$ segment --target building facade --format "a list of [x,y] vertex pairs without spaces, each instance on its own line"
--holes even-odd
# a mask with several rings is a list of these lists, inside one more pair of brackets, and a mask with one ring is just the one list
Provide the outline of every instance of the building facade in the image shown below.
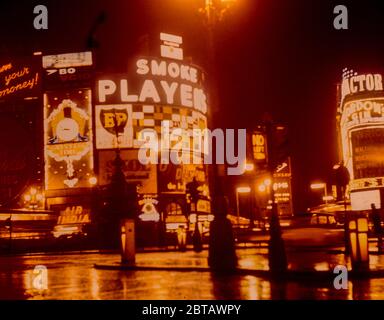
[[344,69],[343,74],[342,82],[339,87],[338,102],[338,111],[337,115],[339,130],[341,152],[342,160],[350,175],[349,194],[352,210],[370,210],[373,203],[377,208],[381,208],[383,199],[384,175],[384,91],[383,86],[382,73],[358,73],[352,70]]

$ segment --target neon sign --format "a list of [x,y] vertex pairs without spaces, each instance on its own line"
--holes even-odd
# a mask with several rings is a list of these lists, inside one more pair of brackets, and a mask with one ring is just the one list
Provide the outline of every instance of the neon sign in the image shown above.
[[[192,108],[204,114],[207,112],[207,97],[202,86],[203,74],[194,66],[173,61],[171,62],[163,60],[142,58],[136,61],[136,74],[140,77],[131,83],[124,75],[118,79],[100,79],[97,83],[97,97],[99,103],[113,104],[114,103],[138,103],[168,105],[173,105],[181,107]],[[137,90],[132,90],[133,86]]]
[[22,93],[25,95],[35,95],[39,85],[40,85],[40,81],[39,72],[36,71],[34,66],[32,60],[30,62],[10,63],[5,64],[0,67],[0,73],[2,74],[0,78],[0,98],[6,98],[16,96]]
[[365,210],[370,209],[370,203],[374,203],[372,196],[377,197],[379,193],[377,189],[383,187],[384,174],[382,153],[384,152],[383,144],[384,138],[384,92],[382,75],[377,73],[373,74],[359,74],[351,70],[344,69],[343,78],[341,86],[340,116],[339,114],[342,147],[344,163],[350,173],[351,179],[349,186],[350,190],[351,205],[353,210]]
[[358,74],[352,70],[347,71],[345,68],[341,88],[341,100],[343,101],[346,96],[348,95],[365,92],[366,91],[383,91],[382,74]]
[[265,161],[266,159],[266,138],[264,134],[255,132],[257,133],[252,134],[252,138],[253,154],[255,160],[258,161]]

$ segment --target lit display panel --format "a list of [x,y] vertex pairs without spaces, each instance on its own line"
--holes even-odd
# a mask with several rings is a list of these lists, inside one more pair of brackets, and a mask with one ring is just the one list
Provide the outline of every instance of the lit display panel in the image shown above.
[[46,190],[60,189],[80,187],[89,187],[89,179],[93,174],[93,168],[92,125],[91,90],[86,89],[84,90],[72,90],[46,93],[44,96],[45,158],[45,168]]

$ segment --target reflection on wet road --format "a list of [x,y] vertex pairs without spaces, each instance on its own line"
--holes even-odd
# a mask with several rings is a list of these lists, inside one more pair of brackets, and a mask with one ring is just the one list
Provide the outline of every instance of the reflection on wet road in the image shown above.
[[[271,281],[249,275],[216,275],[210,272],[142,271],[97,270],[93,268],[95,263],[113,263],[119,260],[119,256],[114,254],[88,253],[84,254],[19,256],[1,257],[0,262],[0,299],[253,299],[257,300],[262,299],[384,299],[384,279],[377,279],[354,281],[349,281],[348,290],[337,290],[333,288],[333,284],[315,281],[285,282]],[[137,254],[137,264],[153,264],[172,265],[176,264],[206,266],[207,251],[198,254],[193,252],[180,253],[176,252],[152,253],[143,253]],[[290,257],[290,268],[300,265],[305,269],[310,269],[323,270],[331,269],[334,265],[345,262],[342,255],[328,255],[312,253],[309,261],[307,255],[296,254]],[[239,263],[242,267],[264,269],[268,269],[268,262],[265,254],[258,249],[243,249],[237,251],[240,258]],[[40,292],[34,289],[32,283],[32,273],[35,265],[45,265],[48,270],[48,290]],[[373,256],[374,263],[384,265],[384,256]]]

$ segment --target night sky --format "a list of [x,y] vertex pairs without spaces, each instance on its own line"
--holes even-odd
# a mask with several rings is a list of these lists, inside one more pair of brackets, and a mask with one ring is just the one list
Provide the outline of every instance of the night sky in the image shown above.
[[[382,71],[384,54],[384,6],[379,1],[273,0],[238,0],[237,6],[221,21],[216,30],[216,56],[220,102],[220,126],[227,128],[250,128],[259,122],[266,111],[277,121],[288,124],[292,150],[293,178],[297,209],[302,210],[308,205],[305,195],[309,189],[309,183],[315,179],[326,180],[337,157],[335,121],[336,107],[336,85],[341,77],[341,70],[345,67],[350,67],[359,72],[372,71]],[[86,38],[100,12],[106,13],[106,21],[100,25],[95,34],[99,47],[96,51],[96,62],[99,70],[111,72],[126,72],[131,57],[145,50],[145,35],[156,36],[161,31],[183,35],[185,54],[193,56],[194,63],[206,66],[207,60],[206,33],[202,18],[197,12],[202,0],[77,0],[33,1],[1,0],[0,9],[0,58],[41,51],[45,54],[80,51],[86,49]],[[38,4],[45,4],[49,11],[49,30],[35,30],[33,26],[33,7]],[[335,30],[333,26],[333,7],[339,4],[346,5],[349,11],[349,30]]]

